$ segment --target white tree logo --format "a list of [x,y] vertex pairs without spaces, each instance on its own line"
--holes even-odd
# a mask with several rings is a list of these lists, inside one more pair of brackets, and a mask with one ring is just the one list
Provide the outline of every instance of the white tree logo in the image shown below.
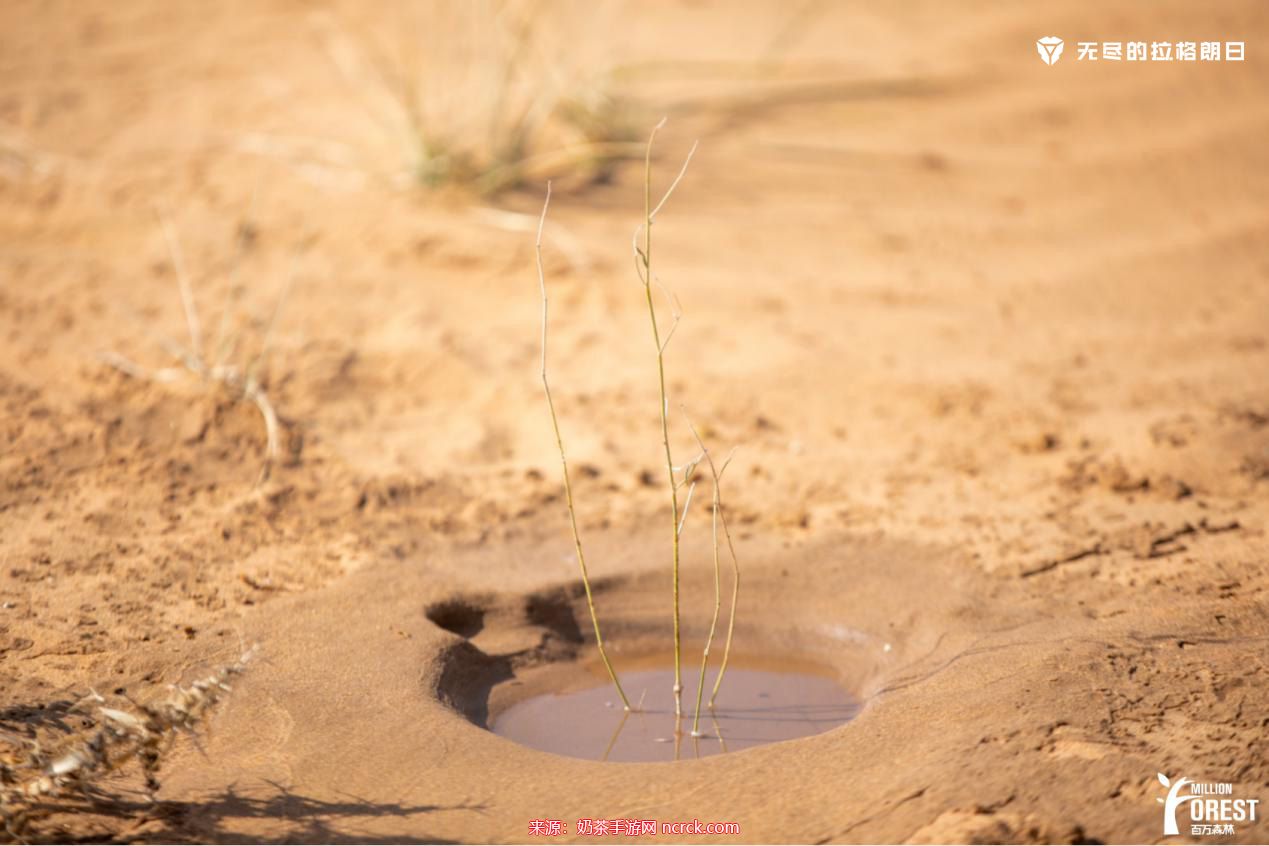
[[1062,54],[1064,47],[1064,43],[1061,38],[1054,36],[1046,36],[1037,40],[1036,45],[1037,50],[1041,58],[1046,64],[1051,66],[1055,64]]
[[1176,820],[1176,810],[1184,800],[1180,794],[1182,787],[1190,781],[1185,776],[1172,783],[1163,773],[1158,773],[1157,776],[1160,783],[1165,787],[1170,787],[1166,801],[1161,798],[1156,799],[1159,803],[1164,804],[1164,835],[1178,835],[1179,831]]

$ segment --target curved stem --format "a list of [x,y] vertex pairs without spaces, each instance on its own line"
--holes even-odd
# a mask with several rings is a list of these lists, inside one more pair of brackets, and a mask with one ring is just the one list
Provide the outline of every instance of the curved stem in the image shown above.
[[695,427],[689,422],[689,426],[710,468],[713,479],[712,494],[712,543],[715,597],[714,608],[706,643],[703,652],[698,683],[696,707],[692,731],[693,737],[700,737],[700,718],[704,688],[710,652],[715,637],[721,606],[721,584],[718,529],[721,510],[720,473],[715,465],[712,457]]
[[730,606],[729,618],[724,653],[719,672],[714,685],[708,707],[713,708],[724,677],[731,650],[737,611],[740,576],[740,570],[732,539],[729,530],[725,514],[721,509],[721,499],[718,506],[718,516],[728,548],[733,567],[734,582],[733,593]]

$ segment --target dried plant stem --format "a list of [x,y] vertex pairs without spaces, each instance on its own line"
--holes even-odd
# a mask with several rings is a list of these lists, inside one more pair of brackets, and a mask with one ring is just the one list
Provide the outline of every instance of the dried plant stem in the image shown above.
[[267,480],[279,452],[279,421],[275,410],[267,395],[257,382],[251,381],[244,387],[243,398],[253,403],[260,412],[266,428],[266,457],[257,480],[257,484],[261,484]]
[[593,624],[598,652],[619,695],[626,711],[631,711],[631,706],[605,650],[590,583],[577,521],[569,470],[560,428],[547,375],[548,299],[542,259],[542,235],[551,195],[550,184],[548,181],[546,197],[538,227],[536,243],[536,263],[540,286],[542,305],[541,377],[560,457],[567,506],[572,534],[589,612]]
[[653,129],[649,137],[645,153],[645,178],[644,182],[645,208],[643,227],[644,242],[642,249],[638,245],[638,229],[635,234],[636,269],[644,288],[654,343],[656,347],[660,401],[661,425],[671,503],[673,607],[674,670],[675,676],[673,689],[676,715],[681,716],[682,706],[680,607],[680,547],[681,527],[678,496],[679,484],[675,478],[673,461],[668,432],[668,401],[665,376],[664,352],[675,327],[670,330],[663,343],[657,318],[652,287],[652,225],[655,217],[681,180],[696,149],[694,144],[679,173],[657,205],[653,207],[651,200],[651,154],[656,135],[666,122],[663,118]]

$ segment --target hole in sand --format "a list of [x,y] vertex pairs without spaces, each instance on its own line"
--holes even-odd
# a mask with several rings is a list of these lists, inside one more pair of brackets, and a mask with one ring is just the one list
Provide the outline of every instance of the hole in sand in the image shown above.
[[[683,718],[674,716],[672,657],[658,654],[639,660],[623,659],[622,683],[633,703],[643,702],[637,710],[627,713],[623,709],[600,663],[573,663],[551,667],[490,701],[491,731],[525,746],[570,757],[610,761],[674,761],[738,751],[746,748],[822,733],[845,723],[857,715],[863,704],[844,689],[830,669],[798,660],[758,660],[732,655],[715,708],[702,707],[699,738],[691,735],[700,665],[683,664]],[[712,666],[706,678],[704,699],[708,701],[718,669]]]
[[426,617],[437,626],[465,638],[472,638],[483,629],[485,613],[484,609],[462,600],[450,600],[434,604],[425,610]]

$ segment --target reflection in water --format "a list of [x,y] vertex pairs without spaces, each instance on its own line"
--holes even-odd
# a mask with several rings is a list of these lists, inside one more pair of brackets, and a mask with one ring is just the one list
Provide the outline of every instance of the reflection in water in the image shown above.
[[[594,687],[561,695],[547,694],[520,702],[493,718],[492,731],[527,746],[567,756],[612,761],[664,761],[703,757],[827,731],[852,719],[861,707],[836,682],[824,676],[730,668],[716,707],[706,712],[708,729],[684,745],[691,716],[676,718],[673,709],[672,670],[645,671],[623,674],[623,684],[629,691],[643,691],[642,708],[627,713],[614,701],[610,685],[597,683]],[[693,701],[695,680],[685,679],[684,701]]]
[[715,735],[719,742],[720,748],[720,752],[724,753],[728,752],[727,748],[725,738],[718,724],[716,716],[711,708],[710,715],[711,723],[713,727]]
[[630,715],[630,712],[623,710],[621,718],[617,725],[607,746],[600,760],[607,761],[616,742]]

